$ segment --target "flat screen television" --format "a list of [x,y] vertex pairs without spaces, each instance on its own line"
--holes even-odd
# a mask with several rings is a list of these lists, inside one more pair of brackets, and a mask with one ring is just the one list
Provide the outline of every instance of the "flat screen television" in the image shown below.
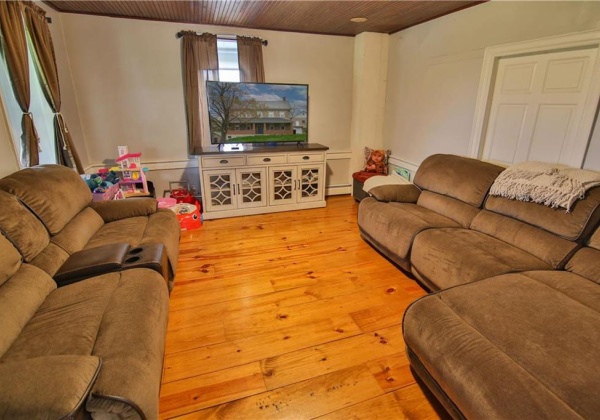
[[308,84],[298,84],[228,82],[207,81],[206,85],[211,139],[211,144],[238,143],[267,143],[272,144],[293,142],[302,143],[308,141]]

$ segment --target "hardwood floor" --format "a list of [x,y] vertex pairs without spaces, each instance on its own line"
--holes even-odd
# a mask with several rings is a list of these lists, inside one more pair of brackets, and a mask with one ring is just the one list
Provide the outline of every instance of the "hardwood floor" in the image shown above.
[[328,197],[327,208],[207,221],[201,229],[183,233],[175,286],[171,298],[160,406],[161,418],[199,419],[210,418],[255,419],[402,419],[431,419],[439,416],[414,380],[406,358],[401,330],[402,313],[410,303],[425,293],[418,285],[371,248],[360,238],[356,222],[357,205],[350,196]]

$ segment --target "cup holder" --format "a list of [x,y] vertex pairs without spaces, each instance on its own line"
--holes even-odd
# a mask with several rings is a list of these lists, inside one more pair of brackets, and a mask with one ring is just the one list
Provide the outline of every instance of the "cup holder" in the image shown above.
[[127,253],[130,254],[138,254],[143,251],[143,248],[141,247],[137,247],[132,249]]
[[135,255],[125,259],[124,263],[125,262],[127,264],[135,263],[141,259],[141,256],[139,255]]

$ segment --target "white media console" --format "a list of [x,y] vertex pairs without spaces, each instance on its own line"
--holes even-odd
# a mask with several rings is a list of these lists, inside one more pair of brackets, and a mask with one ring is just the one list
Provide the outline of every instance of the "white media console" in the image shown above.
[[254,146],[241,151],[236,150],[226,151],[216,148],[202,148],[197,152],[198,157],[204,220],[228,217],[322,207],[326,205],[324,197],[327,147],[317,144],[276,146]]

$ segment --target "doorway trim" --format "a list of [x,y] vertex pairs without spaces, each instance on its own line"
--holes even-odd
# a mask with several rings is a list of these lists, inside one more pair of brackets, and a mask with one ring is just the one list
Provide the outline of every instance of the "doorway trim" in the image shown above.
[[[600,31],[594,30],[550,37],[509,44],[487,47],[485,51],[476,104],[469,148],[469,156],[480,160],[483,152],[483,143],[487,128],[487,121],[490,109],[499,59],[519,56],[540,54],[566,50],[572,50],[588,48],[596,48],[600,51]],[[593,127],[600,94],[600,52],[592,66],[592,80],[579,127]],[[581,155],[585,155],[585,150],[577,150]],[[587,133],[588,138],[592,133]],[[577,133],[579,137],[583,133]],[[588,148],[586,145],[580,147]]]

